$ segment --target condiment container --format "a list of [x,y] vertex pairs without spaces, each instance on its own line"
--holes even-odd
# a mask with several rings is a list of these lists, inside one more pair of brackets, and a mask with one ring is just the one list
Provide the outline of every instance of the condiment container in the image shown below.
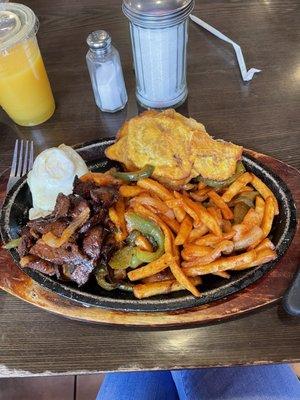
[[14,3],[0,3],[0,104],[7,113],[17,124],[25,126],[31,126],[39,124],[45,121],[51,117],[55,109],[55,104],[51,89],[38,44],[36,36],[38,29],[38,19],[32,10],[25,5]]
[[105,30],[100,30],[91,33],[86,40],[90,48],[86,56],[87,64],[92,84],[96,104],[103,112],[115,112],[124,108],[128,100],[119,54],[116,48],[112,45],[110,36]]
[[123,0],[123,11],[130,21],[130,29],[134,64],[136,79],[136,95],[139,102],[143,107],[158,108],[176,107],[184,102],[187,96],[186,71],[186,53],[188,37],[188,18],[194,6],[194,0]]

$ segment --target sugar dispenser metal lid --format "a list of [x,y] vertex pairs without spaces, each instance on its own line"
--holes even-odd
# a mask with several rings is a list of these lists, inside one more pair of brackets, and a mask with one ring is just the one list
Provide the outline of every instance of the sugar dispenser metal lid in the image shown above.
[[187,17],[191,12],[194,6],[194,0],[123,0],[123,6],[122,6],[124,14],[130,19],[132,23],[146,27],[159,27],[159,28],[179,23]]

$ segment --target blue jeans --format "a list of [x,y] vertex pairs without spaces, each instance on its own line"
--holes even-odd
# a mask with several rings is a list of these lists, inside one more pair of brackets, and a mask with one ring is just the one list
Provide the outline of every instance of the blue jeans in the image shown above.
[[220,400],[300,400],[300,383],[293,371],[288,365],[273,365],[271,366],[252,366],[217,368],[208,368],[188,370],[147,372],[123,372],[109,373],[105,377],[96,400]]

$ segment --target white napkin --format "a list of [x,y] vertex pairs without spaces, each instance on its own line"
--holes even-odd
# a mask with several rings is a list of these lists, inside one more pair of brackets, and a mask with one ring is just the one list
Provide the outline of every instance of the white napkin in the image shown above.
[[252,68],[247,71],[247,70],[243,55],[241,48],[238,44],[234,42],[229,38],[216,29],[197,17],[193,15],[190,15],[190,17],[194,22],[210,32],[211,33],[222,40],[227,42],[231,44],[233,47],[235,51],[240,70],[242,77],[243,81],[248,81],[252,80],[254,74],[260,72],[261,72],[261,70],[254,68]]

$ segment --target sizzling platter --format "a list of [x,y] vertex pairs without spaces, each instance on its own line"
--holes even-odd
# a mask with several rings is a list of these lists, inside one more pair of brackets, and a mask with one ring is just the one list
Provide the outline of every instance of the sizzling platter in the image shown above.
[[[206,276],[201,287],[201,297],[195,298],[182,291],[140,300],[134,298],[132,294],[116,290],[110,293],[100,289],[95,282],[89,281],[88,285],[82,286],[79,290],[73,283],[63,283],[34,270],[25,268],[24,270],[35,280],[49,289],[66,297],[74,299],[83,303],[112,309],[129,310],[158,311],[179,309],[207,303],[224,297],[242,289],[259,278],[275,265],[276,261],[284,254],[293,237],[295,225],[295,210],[290,193],[284,182],[245,153],[242,159],[246,168],[264,181],[276,196],[279,203],[280,213],[275,219],[272,230],[272,241],[276,245],[277,259],[273,261],[251,269],[232,273],[230,279],[226,280],[213,276]],[[31,206],[30,193],[24,177],[12,190],[6,200],[2,211],[1,218],[2,236],[5,243],[19,232],[19,227],[26,223],[28,210]],[[84,155],[92,147],[98,151],[99,159],[88,165],[93,170],[104,171],[116,165],[105,158],[104,150],[114,142],[110,140],[97,143],[92,145],[80,146],[77,151]],[[19,261],[17,250],[10,250],[17,264]]]

